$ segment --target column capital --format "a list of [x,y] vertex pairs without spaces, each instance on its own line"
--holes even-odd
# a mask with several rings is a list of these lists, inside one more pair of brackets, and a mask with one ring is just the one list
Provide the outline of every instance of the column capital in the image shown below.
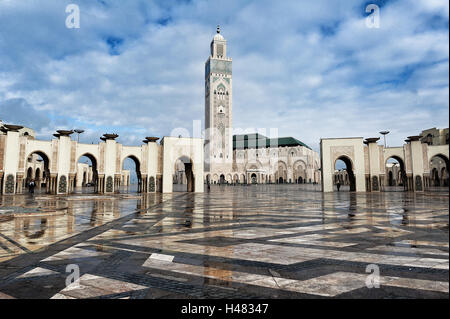
[[421,136],[408,136],[408,138],[407,136],[408,140],[413,141],[418,141],[423,137]]

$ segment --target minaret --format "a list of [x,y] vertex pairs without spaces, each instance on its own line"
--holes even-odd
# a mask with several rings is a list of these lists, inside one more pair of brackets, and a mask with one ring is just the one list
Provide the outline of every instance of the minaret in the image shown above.
[[210,55],[205,64],[205,128],[206,132],[205,137],[205,171],[220,175],[221,174],[231,173],[232,169],[233,154],[232,127],[232,59],[227,56],[227,42],[220,33],[220,27],[217,25],[217,33],[214,37],[210,45]]

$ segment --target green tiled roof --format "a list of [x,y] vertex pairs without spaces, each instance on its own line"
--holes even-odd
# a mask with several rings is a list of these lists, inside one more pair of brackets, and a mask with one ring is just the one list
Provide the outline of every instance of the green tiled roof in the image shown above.
[[251,133],[253,134],[237,135],[233,135],[233,149],[261,148],[276,147],[288,147],[303,146],[309,149],[312,149],[302,142],[292,137],[273,138],[271,139],[261,134],[257,133]]

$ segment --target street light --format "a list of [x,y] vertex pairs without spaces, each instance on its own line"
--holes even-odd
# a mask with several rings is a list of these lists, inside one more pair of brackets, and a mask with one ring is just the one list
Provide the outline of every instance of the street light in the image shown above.
[[84,132],[84,130],[79,129],[75,129],[74,132],[76,132],[78,135],[78,141],[77,141],[79,144],[79,138],[80,134]]
[[382,131],[378,133],[382,134],[384,137],[384,146],[386,149],[386,135],[390,133],[389,131]]

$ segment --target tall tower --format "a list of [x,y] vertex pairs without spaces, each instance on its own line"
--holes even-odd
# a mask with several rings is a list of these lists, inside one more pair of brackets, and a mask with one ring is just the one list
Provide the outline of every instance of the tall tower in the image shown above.
[[227,42],[220,33],[220,28],[218,25],[217,32],[212,41],[210,47],[210,55],[205,64],[205,159],[205,171],[219,176],[223,174],[231,173],[232,169],[233,154],[232,125],[232,59],[227,56]]

